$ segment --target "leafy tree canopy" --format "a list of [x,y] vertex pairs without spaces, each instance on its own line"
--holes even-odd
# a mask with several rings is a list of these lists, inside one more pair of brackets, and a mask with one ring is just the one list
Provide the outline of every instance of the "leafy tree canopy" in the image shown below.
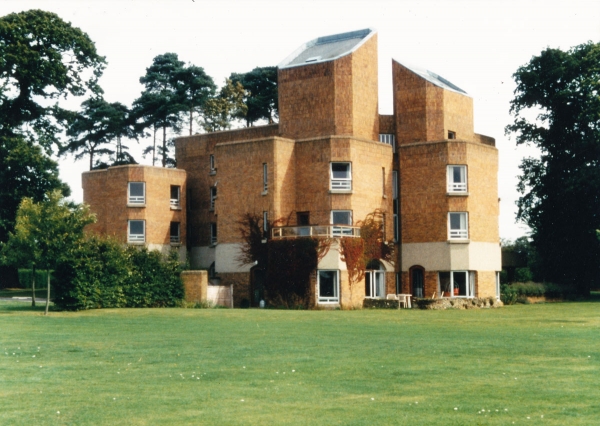
[[270,67],[258,67],[247,73],[231,73],[230,80],[234,83],[240,83],[246,91],[246,95],[244,100],[247,107],[247,113],[237,118],[244,119],[249,127],[256,122],[263,119],[271,125],[278,116],[278,97],[277,74],[277,67],[272,66]]
[[233,120],[242,118],[246,115],[248,108],[244,100],[246,96],[246,91],[241,83],[226,79],[225,84],[221,89],[217,95],[207,100],[203,109],[203,115],[201,120],[201,124],[205,131],[210,132],[230,129]]
[[505,129],[515,135],[517,144],[531,144],[540,149],[541,158],[525,158],[522,162],[518,190],[522,194],[517,203],[519,208],[517,218],[528,224],[532,230],[533,243],[542,263],[545,279],[569,285],[577,292],[585,294],[594,286],[600,285],[600,246],[594,232],[600,227],[600,45],[589,42],[565,51],[549,48],[518,69],[514,76],[517,86],[511,106],[514,122]]
[[[122,138],[135,138],[136,134],[133,129],[133,122],[130,117],[129,109],[124,105],[118,102],[110,103],[99,96],[87,100],[82,103],[82,110],[71,118],[67,134],[69,142],[61,151],[75,153],[75,158],[80,159],[89,154],[89,165],[90,171],[94,166],[94,156],[114,155],[114,164],[131,163],[131,157],[123,150],[128,148],[122,144]],[[113,141],[117,144],[114,149],[109,146]],[[96,165],[101,162],[97,158]]]
[[31,10],[26,12],[14,13],[0,18],[0,129],[5,134],[9,132],[19,132],[22,124],[29,124],[37,136],[39,142],[48,150],[52,143],[56,143],[57,124],[64,120],[64,110],[57,106],[44,106],[47,102],[39,103],[43,99],[48,100],[55,99],[68,94],[79,96],[90,90],[95,93],[102,92],[97,82],[105,67],[105,59],[97,54],[95,46],[86,33],[64,21],[55,14],[39,10]]

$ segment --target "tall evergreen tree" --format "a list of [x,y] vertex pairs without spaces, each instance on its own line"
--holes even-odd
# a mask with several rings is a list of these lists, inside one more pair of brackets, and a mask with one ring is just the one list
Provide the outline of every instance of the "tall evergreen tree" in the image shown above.
[[234,83],[239,82],[247,92],[244,100],[247,107],[247,113],[239,118],[245,120],[248,127],[260,120],[265,120],[271,125],[278,117],[278,97],[277,74],[277,67],[256,67],[252,71],[245,73],[231,73],[230,80]]

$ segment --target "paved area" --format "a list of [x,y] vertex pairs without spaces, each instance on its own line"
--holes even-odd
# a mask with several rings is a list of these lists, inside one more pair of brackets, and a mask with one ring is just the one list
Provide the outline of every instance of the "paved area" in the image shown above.
[[[33,302],[31,297],[30,297],[0,297],[0,301],[26,302],[29,303]],[[36,296],[36,304],[41,303],[46,303],[46,299],[44,298],[37,298]]]

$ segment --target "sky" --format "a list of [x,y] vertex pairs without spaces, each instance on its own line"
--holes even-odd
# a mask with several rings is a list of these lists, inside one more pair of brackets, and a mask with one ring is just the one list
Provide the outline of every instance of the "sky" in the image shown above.
[[[453,0],[196,0],[0,0],[0,15],[34,9],[49,10],[87,33],[95,43],[99,54],[106,57],[108,65],[100,81],[106,101],[130,105],[143,91],[139,80],[156,55],[174,51],[184,62],[203,67],[219,87],[232,72],[247,72],[258,66],[275,66],[304,43],[317,37],[366,28],[377,29],[379,50],[379,108],[381,114],[392,114],[391,59],[437,73],[467,92],[474,100],[475,132],[494,137],[499,154],[500,237],[511,240],[527,234],[528,227],[515,223],[519,163],[523,157],[538,155],[534,148],[515,145],[514,138],[505,135],[504,127],[512,122],[509,110],[515,87],[512,74],[547,47],[566,49],[588,41],[600,42],[600,1],[596,0]],[[71,155],[59,159],[60,177],[71,186],[73,200],[82,202],[81,174],[88,166],[87,159],[75,161]],[[139,153],[151,140],[129,143],[136,160],[148,164]],[[68,105],[75,110],[85,98],[73,98]]]

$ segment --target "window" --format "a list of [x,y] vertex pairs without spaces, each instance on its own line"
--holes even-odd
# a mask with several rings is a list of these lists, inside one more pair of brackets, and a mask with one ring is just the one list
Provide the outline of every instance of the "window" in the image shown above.
[[145,242],[145,220],[128,220],[128,242]]
[[393,134],[379,134],[379,141],[386,144],[391,145],[395,154],[396,151],[396,144],[395,135]]
[[265,238],[268,235],[269,229],[268,215],[268,211],[263,211],[263,230]]
[[365,298],[383,298],[385,295],[385,272],[381,271],[365,271]]
[[215,186],[211,187],[210,188],[210,210],[213,211],[214,211],[215,207],[215,203],[217,198],[217,187]]
[[331,163],[331,179],[330,190],[351,190],[352,188],[351,163],[346,162],[344,163]]
[[263,193],[267,193],[268,189],[268,167],[267,163],[263,163]]
[[468,214],[465,212],[451,212],[448,214],[449,230],[449,239],[468,239]]
[[496,287],[496,299],[500,301],[501,293],[500,276],[500,272],[496,272],[496,283],[495,281]]
[[456,139],[456,132],[452,131],[448,131],[448,139]]
[[392,181],[393,211],[393,221],[394,237],[394,241],[399,242],[399,194],[398,175],[398,171],[392,171]]
[[473,272],[465,271],[452,271],[448,272],[439,272],[438,277],[439,290],[442,297],[474,297],[474,279],[475,277]]
[[170,206],[174,208],[180,208],[180,186],[171,185],[170,190]]
[[145,182],[128,182],[128,204],[145,204]]
[[402,294],[401,275],[400,273],[395,273],[395,282],[396,294]]
[[209,159],[210,174],[214,174],[216,173],[215,162],[215,158],[213,154],[210,154]]
[[212,245],[216,245],[217,243],[217,224],[215,223],[211,223],[210,226],[210,244]]
[[178,244],[181,242],[180,235],[180,223],[178,222],[171,222],[170,225],[170,243],[174,244]]
[[447,191],[451,193],[460,192],[467,192],[467,167],[464,165],[449,165],[447,168]]
[[385,199],[386,195],[386,181],[385,183],[386,178],[385,171],[385,167],[382,167],[382,194]]
[[[349,210],[331,210],[331,225],[352,225],[352,212]],[[352,235],[352,229],[338,226],[333,226],[332,232],[333,236],[338,236]]]
[[317,277],[318,299],[318,303],[324,304],[331,303],[339,303],[339,287],[338,270],[319,270]]

